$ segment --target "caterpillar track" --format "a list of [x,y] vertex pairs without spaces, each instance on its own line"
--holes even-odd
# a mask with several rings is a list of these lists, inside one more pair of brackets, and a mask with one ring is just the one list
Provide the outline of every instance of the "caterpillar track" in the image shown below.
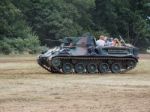
[[[99,48],[95,46],[88,46],[88,43],[85,48],[82,43],[82,45],[79,45],[80,40],[84,41],[83,40],[83,37],[76,42],[77,43],[76,47],[70,48],[72,47],[61,47],[57,49],[45,52],[46,53],[41,54],[37,60],[38,64],[45,69],[52,73],[59,73],[68,74],[72,73],[83,74],[95,74],[118,73],[122,73],[127,72],[135,68],[138,62],[138,57],[137,48],[133,47],[107,47]],[[84,39],[90,41],[88,40],[89,38],[88,37],[84,38]],[[81,52],[77,52],[81,50],[83,51]],[[92,39],[90,38],[90,40],[94,40]]]
[[[130,57],[122,58],[124,57],[115,58],[117,57],[111,57],[107,58],[103,57],[70,57],[66,57],[60,56],[62,57],[55,57],[50,61],[48,61],[50,65],[46,66],[47,65],[41,66],[50,72],[55,73],[65,73],[63,74],[71,73],[88,74],[99,73],[101,74],[113,72],[111,73],[122,73],[126,72],[135,68],[138,61],[137,59]],[[53,65],[54,63],[54,67]],[[56,65],[58,66],[55,66]]]

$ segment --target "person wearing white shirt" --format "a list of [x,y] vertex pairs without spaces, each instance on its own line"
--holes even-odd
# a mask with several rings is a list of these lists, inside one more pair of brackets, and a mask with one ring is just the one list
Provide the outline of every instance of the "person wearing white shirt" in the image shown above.
[[99,40],[96,41],[97,46],[102,47],[105,45],[105,36],[101,35],[99,39]]

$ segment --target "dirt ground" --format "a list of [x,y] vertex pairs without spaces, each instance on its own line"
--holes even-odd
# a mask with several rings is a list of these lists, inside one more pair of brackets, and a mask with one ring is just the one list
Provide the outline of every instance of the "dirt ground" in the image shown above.
[[136,69],[124,74],[109,74],[101,75],[95,74],[85,75],[87,74],[82,75],[68,74],[70,75],[55,74],[51,74],[44,70],[36,64],[36,56],[6,56],[8,57],[1,56],[0,59],[0,112],[150,112],[150,55],[141,55],[140,61]]

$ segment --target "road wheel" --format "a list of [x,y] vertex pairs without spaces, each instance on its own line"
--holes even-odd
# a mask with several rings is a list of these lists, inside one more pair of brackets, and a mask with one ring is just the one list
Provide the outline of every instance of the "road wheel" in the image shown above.
[[109,70],[109,65],[106,63],[100,63],[99,68],[99,72],[102,73],[107,73]]
[[87,69],[88,73],[96,73],[97,71],[97,65],[92,63],[91,63],[87,65]]
[[64,63],[62,67],[63,74],[64,73],[72,73],[73,71],[73,65],[70,63]]
[[111,66],[111,72],[114,73],[120,73],[121,71],[121,64],[119,63],[113,63]]
[[51,61],[52,65],[55,67],[57,67],[61,65],[61,60],[58,58],[53,58]]
[[75,65],[75,72],[78,73],[84,73],[85,71],[85,65],[83,63],[79,63]]

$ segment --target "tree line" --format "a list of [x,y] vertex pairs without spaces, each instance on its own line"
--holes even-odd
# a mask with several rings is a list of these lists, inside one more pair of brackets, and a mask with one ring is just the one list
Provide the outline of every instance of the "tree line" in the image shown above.
[[11,53],[22,53],[25,51],[31,53],[35,53],[42,49],[40,46],[46,45],[51,47],[56,45],[57,43],[48,41],[48,39],[55,40],[61,39],[67,36],[75,36],[73,37],[79,36],[86,32],[90,32],[96,37],[101,34],[107,35],[111,37],[117,37],[120,35],[127,41],[142,49],[143,50],[147,49],[150,45],[150,4],[149,0],[1,0],[0,5],[0,53],[8,54]]

